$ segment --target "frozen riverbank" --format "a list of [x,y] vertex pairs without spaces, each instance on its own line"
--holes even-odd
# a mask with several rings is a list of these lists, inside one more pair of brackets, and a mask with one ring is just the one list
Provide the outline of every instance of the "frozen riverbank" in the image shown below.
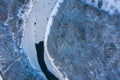
[[50,72],[51,71],[57,78],[58,76],[59,80],[68,80],[66,75],[66,77],[65,77],[62,75],[58,68],[60,67],[55,66],[53,62],[54,60],[49,54],[47,47],[47,42],[49,33],[52,25],[54,16],[57,14],[59,8],[61,3],[65,1],[63,0],[58,0],[49,18],[49,21],[48,22],[46,31],[45,35],[44,44],[45,50],[45,54],[44,58],[45,56],[45,61],[47,66]]
[[29,18],[27,22],[26,21],[26,25],[23,38],[23,42],[22,43],[24,51],[28,57],[29,60],[34,69],[41,71],[39,70],[41,70],[39,64],[38,65],[37,55],[35,47],[35,43],[39,43],[39,41],[42,41],[44,36],[47,23],[47,18],[49,17],[52,10],[57,0],[46,0],[40,1],[42,0],[36,0],[36,1],[32,10],[29,16]]

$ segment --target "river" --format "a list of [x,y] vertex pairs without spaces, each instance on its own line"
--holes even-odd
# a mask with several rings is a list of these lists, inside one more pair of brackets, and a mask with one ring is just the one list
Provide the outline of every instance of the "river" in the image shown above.
[[44,60],[44,42],[42,40],[39,44],[35,44],[37,52],[38,61],[41,68],[43,72],[47,78],[49,80],[58,80],[52,73],[48,71],[47,67]]

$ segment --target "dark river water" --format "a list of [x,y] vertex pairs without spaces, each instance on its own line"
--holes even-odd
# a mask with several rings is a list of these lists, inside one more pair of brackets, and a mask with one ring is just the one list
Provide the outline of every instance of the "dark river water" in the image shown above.
[[47,78],[49,80],[58,80],[52,73],[48,71],[47,67],[44,60],[44,42],[42,40],[39,44],[35,44],[37,52],[37,56],[38,58],[39,64],[43,72]]

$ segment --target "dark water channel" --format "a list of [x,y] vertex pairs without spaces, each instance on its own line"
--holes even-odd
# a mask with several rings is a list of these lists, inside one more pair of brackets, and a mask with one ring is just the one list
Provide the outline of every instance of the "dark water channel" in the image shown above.
[[52,73],[48,71],[47,67],[44,60],[44,42],[42,40],[39,44],[35,44],[37,52],[38,61],[41,68],[43,72],[47,78],[49,80],[58,80]]

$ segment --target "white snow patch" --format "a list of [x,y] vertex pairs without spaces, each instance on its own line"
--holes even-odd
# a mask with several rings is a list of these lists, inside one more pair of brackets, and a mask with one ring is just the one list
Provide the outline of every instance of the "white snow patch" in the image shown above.
[[3,79],[1,75],[0,73],[0,80],[4,80]]
[[103,0],[103,4],[102,9],[109,12],[111,14],[113,14],[120,13],[120,0]]

